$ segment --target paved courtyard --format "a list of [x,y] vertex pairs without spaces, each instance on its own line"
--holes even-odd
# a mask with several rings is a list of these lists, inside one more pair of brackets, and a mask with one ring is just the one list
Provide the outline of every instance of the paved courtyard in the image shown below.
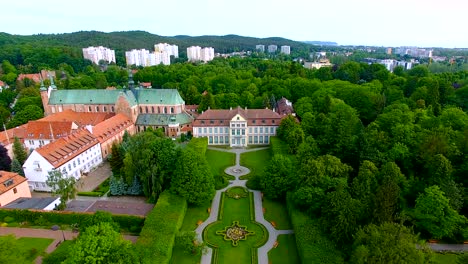
[[112,172],[110,166],[109,162],[105,161],[96,168],[90,172],[89,172],[87,176],[82,176],[77,183],[77,191],[80,192],[92,191],[108,178],[109,178]]
[[155,204],[148,204],[143,201],[139,202],[124,201],[116,200],[95,200],[89,199],[87,200],[74,200],[70,201],[67,205],[66,211],[83,212],[89,212],[104,211],[109,212],[115,214],[136,215],[141,216],[146,216],[153,208]]

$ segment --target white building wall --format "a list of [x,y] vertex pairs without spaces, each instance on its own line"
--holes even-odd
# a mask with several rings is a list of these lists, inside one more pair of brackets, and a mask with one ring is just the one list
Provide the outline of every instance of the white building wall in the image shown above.
[[290,53],[290,46],[281,46],[281,53],[284,54],[289,55]]
[[[247,126],[246,122],[242,120],[235,122],[231,122],[230,126],[214,127],[193,127],[193,137],[208,137],[208,145],[222,145],[239,146],[256,145],[269,144],[271,136],[276,136],[276,133],[278,126]],[[239,138],[239,142],[237,142],[237,138]]]
[[91,47],[85,48],[82,49],[83,53],[83,58],[91,60],[94,64],[98,64],[100,60],[104,60],[108,62],[109,63],[113,62],[115,63],[116,62],[115,57],[115,51],[102,46],[96,47]]
[[201,47],[197,46],[192,46],[188,48],[187,49],[187,53],[188,61],[200,61],[201,59]]
[[49,144],[52,141],[49,139],[41,139],[43,140],[35,139],[26,139],[25,137],[24,142],[24,144],[27,149],[29,150],[33,150],[42,146]]
[[[23,169],[29,185],[32,190],[43,191],[51,191],[50,187],[45,183],[49,172],[55,167],[51,164],[35,150],[34,150],[23,165]],[[59,167],[57,169],[70,177],[80,178],[82,172],[88,172],[95,167],[102,163],[102,156],[100,144],[98,143],[88,149]]]

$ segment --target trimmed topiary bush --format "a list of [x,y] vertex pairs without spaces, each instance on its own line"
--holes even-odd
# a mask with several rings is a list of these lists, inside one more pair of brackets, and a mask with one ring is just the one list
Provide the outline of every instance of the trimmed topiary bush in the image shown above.
[[175,237],[183,222],[187,208],[187,201],[181,197],[171,193],[167,190],[160,195],[157,203],[151,212],[147,216],[143,228],[137,241],[137,246],[140,253],[142,263],[160,263],[165,264],[170,262],[172,255],[172,251],[175,241]]

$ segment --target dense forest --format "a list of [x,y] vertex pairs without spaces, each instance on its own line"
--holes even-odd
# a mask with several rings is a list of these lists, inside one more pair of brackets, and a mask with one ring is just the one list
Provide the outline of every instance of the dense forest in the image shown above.
[[136,80],[152,83],[154,87],[177,88],[188,104],[200,104],[199,110],[240,106],[252,108],[275,107],[275,100],[283,96],[293,101],[297,117],[287,117],[281,124],[278,136],[286,146],[284,153],[277,153],[266,167],[264,174],[248,181],[249,187],[263,190],[267,197],[284,201],[287,196],[297,208],[319,223],[324,234],[342,254],[342,258],[357,263],[364,258],[371,258],[376,245],[371,243],[377,233],[388,244],[388,236],[398,235],[401,239],[392,247],[386,245],[387,253],[396,254],[402,250],[409,250],[408,258],[423,264],[428,256],[422,251],[410,250],[408,246],[418,242],[414,232],[426,239],[432,238],[452,242],[459,242],[468,239],[467,217],[468,211],[467,179],[468,169],[468,72],[431,74],[427,66],[420,65],[408,71],[398,68],[391,74],[382,65],[348,62],[338,67],[309,70],[294,62],[233,58],[218,59],[204,65],[179,64],[144,68],[134,75]]

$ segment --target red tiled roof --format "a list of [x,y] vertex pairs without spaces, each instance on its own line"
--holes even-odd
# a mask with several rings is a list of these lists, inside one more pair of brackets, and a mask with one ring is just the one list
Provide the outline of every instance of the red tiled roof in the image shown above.
[[10,143],[13,143],[15,137],[18,137],[18,139],[23,140],[26,134],[27,126],[29,125],[25,124],[18,127],[6,130],[7,131],[1,131],[0,134],[0,143],[3,145],[7,145],[9,140]]
[[0,195],[14,188],[27,180],[25,177],[23,177],[16,173],[5,171],[1,170],[3,171],[0,171]]
[[238,114],[248,121],[248,126],[255,125],[279,125],[280,121],[283,118],[277,113],[268,109],[244,109],[237,107],[236,109],[228,110],[212,110],[210,109],[199,115],[193,123],[193,126],[228,126],[230,121],[234,116]]
[[19,74],[19,77],[18,75],[17,80],[21,81],[26,78],[27,78],[35,82],[35,83],[39,83],[41,80],[41,74],[39,73],[35,74]]
[[294,113],[293,107],[290,101],[283,97],[277,103],[277,112],[281,115],[286,115]]
[[4,86],[6,84],[4,82],[0,80],[0,86]]
[[120,113],[100,123],[93,127],[93,135],[95,135],[101,143],[107,140],[107,138],[111,137],[116,134],[124,130],[133,124],[132,121],[125,115]]
[[83,128],[70,135],[66,137],[61,138],[40,148],[35,150],[57,169],[59,167],[80,154],[98,143],[99,143],[96,137],[91,134],[87,129]]
[[25,138],[32,139],[55,139],[67,136],[72,133],[73,126],[73,122],[69,121],[43,121],[40,120],[36,121],[29,121],[26,131]]
[[81,112],[76,112],[72,110],[65,110],[65,111],[53,114],[43,118],[39,121],[70,121],[75,123],[79,126],[92,125],[94,126],[111,117],[116,114],[110,113],[103,113]]

